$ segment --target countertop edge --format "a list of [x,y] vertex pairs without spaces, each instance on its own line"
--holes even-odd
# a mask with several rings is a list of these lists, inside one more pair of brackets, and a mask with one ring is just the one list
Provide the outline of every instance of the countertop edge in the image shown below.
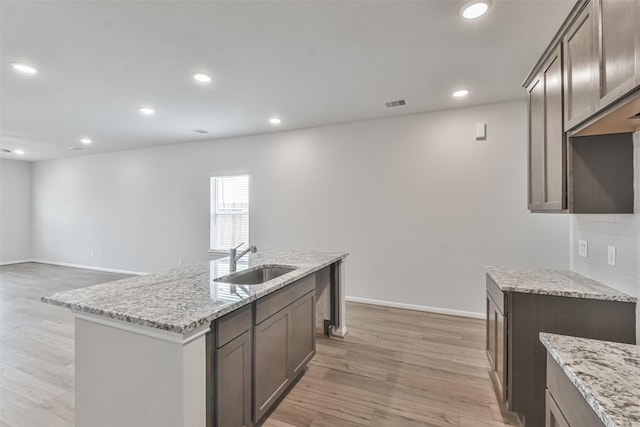
[[[484,265],[485,272],[496,284],[503,292],[508,292],[528,294],[556,296],[563,297],[578,298],[607,301],[612,301],[637,304],[637,298],[595,280],[573,271],[564,271],[566,273],[571,273],[582,277],[603,286],[616,291],[619,295],[606,295],[594,293],[575,291],[564,291],[548,289],[521,288],[503,284],[500,279],[495,276],[491,270],[497,268],[502,268],[499,266],[492,266]],[[552,272],[558,274],[563,273],[562,270],[544,269],[537,270]],[[529,269],[535,270],[533,267]]]
[[569,380],[576,388],[601,421],[605,424],[606,427],[616,427],[615,423],[610,418],[607,414],[605,409],[597,402],[595,397],[590,393],[581,381],[577,378],[576,374],[571,368],[566,365],[561,357],[547,338],[548,335],[557,335],[543,332],[539,332],[539,339],[553,359],[560,367]]

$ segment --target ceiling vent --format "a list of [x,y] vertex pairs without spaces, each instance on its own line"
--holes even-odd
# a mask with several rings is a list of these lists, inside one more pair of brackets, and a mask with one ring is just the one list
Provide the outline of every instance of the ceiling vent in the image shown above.
[[194,129],[193,132],[200,134],[206,134],[209,132],[203,129]]
[[5,153],[10,153],[13,152],[9,149],[4,148],[0,148],[0,152]]
[[401,100],[391,101],[389,101],[385,102],[385,107],[387,108],[391,108],[395,107],[404,106],[406,105],[406,100],[402,99]]
[[68,149],[76,151],[85,151],[86,149],[85,147],[73,146],[69,147],[68,148]]

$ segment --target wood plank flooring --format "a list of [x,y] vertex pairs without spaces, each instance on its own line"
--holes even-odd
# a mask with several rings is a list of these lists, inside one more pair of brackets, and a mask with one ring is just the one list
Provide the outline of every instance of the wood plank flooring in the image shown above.
[[[479,320],[348,303],[347,314],[349,333],[343,341],[318,337],[316,355],[305,374],[264,423],[264,427],[341,427],[360,426],[383,427],[443,426],[470,427],[496,427],[516,425],[513,418],[503,418],[490,383],[484,345],[484,322]],[[66,427],[74,425],[73,321],[70,311],[41,303],[39,297],[60,291],[120,279],[123,275],[32,263],[0,266],[0,427]]]

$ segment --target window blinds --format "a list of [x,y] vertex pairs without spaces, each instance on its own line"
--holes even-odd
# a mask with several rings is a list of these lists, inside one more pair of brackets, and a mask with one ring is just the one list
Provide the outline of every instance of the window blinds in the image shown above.
[[216,250],[226,250],[244,242],[249,244],[249,175],[244,175],[211,177],[210,184],[210,248]]

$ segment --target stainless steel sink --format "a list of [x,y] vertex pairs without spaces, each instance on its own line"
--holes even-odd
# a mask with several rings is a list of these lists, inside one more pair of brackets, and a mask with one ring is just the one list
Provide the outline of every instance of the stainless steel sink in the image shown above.
[[264,266],[256,269],[235,273],[215,280],[217,281],[225,283],[247,285],[254,285],[263,283],[288,273],[296,269],[292,267],[282,266]]

